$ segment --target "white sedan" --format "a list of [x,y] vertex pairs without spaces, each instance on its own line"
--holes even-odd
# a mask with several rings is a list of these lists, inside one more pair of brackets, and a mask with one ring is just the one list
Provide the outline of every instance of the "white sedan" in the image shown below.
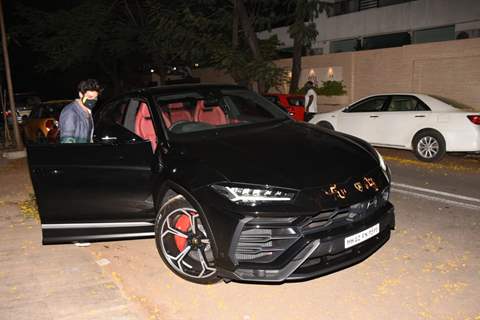
[[418,159],[431,162],[440,160],[446,152],[480,152],[480,113],[462,110],[429,95],[408,93],[394,93],[368,96],[355,102],[346,108],[332,112],[315,115],[309,122],[321,126],[356,136],[378,146],[413,150]]

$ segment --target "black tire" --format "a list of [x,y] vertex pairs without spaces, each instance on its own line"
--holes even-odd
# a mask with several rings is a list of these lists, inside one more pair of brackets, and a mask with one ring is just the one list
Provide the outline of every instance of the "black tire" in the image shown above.
[[332,130],[333,132],[334,128],[333,126],[330,122],[326,121],[321,121],[317,123],[317,126],[330,130]]
[[419,160],[427,162],[436,162],[441,160],[445,156],[446,152],[446,145],[445,140],[441,134],[437,131],[432,129],[426,129],[419,132],[415,135],[413,139],[412,144],[413,151],[415,155]]
[[208,228],[203,227],[204,219],[199,211],[192,206],[183,196],[177,195],[166,202],[159,211],[155,224],[155,237],[157,249],[163,261],[175,274],[188,281],[200,284],[210,284],[218,282],[221,278],[218,278],[211,246],[211,235],[208,234]]

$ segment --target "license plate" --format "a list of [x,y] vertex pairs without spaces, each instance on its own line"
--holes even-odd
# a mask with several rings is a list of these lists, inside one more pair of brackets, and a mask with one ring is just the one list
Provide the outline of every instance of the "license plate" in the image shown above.
[[349,248],[367,240],[378,234],[379,232],[380,227],[378,222],[377,224],[365,230],[351,236],[345,238],[345,249]]

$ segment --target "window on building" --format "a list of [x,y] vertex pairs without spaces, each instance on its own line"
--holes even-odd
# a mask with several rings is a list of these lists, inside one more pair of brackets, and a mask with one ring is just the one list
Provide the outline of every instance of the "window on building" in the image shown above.
[[346,52],[350,52],[358,50],[359,46],[359,40],[357,39],[346,39],[348,40],[344,40],[332,41],[330,43],[330,53]]
[[455,38],[455,30],[453,25],[449,26],[420,30],[418,30],[413,33],[413,43],[423,43],[443,41],[454,40]]
[[410,34],[407,32],[398,33],[390,34],[368,37],[364,38],[363,46],[362,49],[378,49],[383,48],[398,47],[410,44],[411,43]]

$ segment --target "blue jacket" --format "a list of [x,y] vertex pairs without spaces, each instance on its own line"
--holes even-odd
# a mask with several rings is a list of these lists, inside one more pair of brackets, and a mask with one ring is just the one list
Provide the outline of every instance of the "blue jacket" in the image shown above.
[[76,100],[64,107],[60,115],[59,123],[60,137],[60,143],[88,143],[92,142],[93,132],[93,120],[91,114],[87,114]]

